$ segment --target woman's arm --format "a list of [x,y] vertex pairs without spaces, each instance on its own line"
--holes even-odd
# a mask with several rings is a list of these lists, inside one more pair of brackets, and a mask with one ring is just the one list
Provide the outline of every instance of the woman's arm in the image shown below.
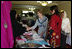
[[66,33],[70,33],[71,28],[70,27],[70,23],[69,18],[66,18],[66,24],[64,25],[66,25],[64,29]]
[[36,28],[38,24],[38,20],[37,19],[35,25],[31,27],[31,29],[35,29]]
[[36,28],[38,24],[38,20],[37,19],[35,25],[31,27],[27,27],[27,30],[35,29]]
[[46,33],[48,29],[48,18],[46,21]]

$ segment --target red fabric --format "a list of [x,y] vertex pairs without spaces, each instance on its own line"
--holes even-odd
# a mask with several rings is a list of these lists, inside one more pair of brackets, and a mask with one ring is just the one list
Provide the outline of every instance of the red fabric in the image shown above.
[[[51,19],[49,23],[49,26],[52,27],[52,31],[53,29],[55,34],[56,32],[55,38],[56,42],[56,46],[60,46],[61,33],[61,27],[62,19],[57,15],[55,14],[51,16]],[[53,34],[52,37],[50,41],[50,44],[52,39],[53,39]],[[57,39],[56,37],[58,34],[59,38]],[[57,24],[58,22],[58,26]]]

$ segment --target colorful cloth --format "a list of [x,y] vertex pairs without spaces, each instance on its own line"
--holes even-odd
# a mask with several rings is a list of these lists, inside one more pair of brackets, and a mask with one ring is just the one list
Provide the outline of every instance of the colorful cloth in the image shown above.
[[42,41],[38,41],[32,40],[34,41],[26,41],[26,43],[33,43],[42,45],[46,45],[50,46],[48,42],[47,44],[47,42],[43,40]]
[[[57,15],[55,14],[51,16],[51,21],[50,19],[49,25],[51,28],[52,31],[53,29],[53,34],[50,36],[52,36],[51,39],[52,40],[54,38],[56,39],[54,39],[56,43],[56,46],[60,47],[58,46],[60,46],[61,34],[61,27],[62,19]],[[52,41],[50,41],[51,42],[52,44]],[[53,35],[54,34],[54,36]]]
[[14,43],[13,39],[13,35],[11,22],[10,15],[10,10],[12,6],[11,2],[9,1],[1,1],[1,48],[13,48],[13,43]]

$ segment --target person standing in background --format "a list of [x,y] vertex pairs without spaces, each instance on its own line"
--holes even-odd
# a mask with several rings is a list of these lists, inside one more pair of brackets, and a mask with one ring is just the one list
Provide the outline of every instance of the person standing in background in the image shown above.
[[10,12],[11,20],[13,31],[14,42],[14,46],[15,46],[15,42],[16,38],[17,37],[23,34],[26,30],[26,28],[24,28],[23,29],[22,24],[18,23],[18,19],[16,18],[18,18],[17,14],[15,10],[11,10]]
[[58,7],[55,5],[51,6],[50,9],[52,11],[50,11],[52,14],[49,24],[50,28],[48,29],[50,29],[50,33],[51,37],[50,42],[51,46],[54,48],[60,47],[61,33],[61,26],[62,20],[59,14]]
[[61,37],[62,41],[62,47],[64,47],[65,49],[67,43],[70,47],[71,45],[71,28],[69,18],[67,18],[67,16],[66,11],[62,10],[61,10],[62,22],[62,27],[61,25],[62,30],[61,35],[62,33]]

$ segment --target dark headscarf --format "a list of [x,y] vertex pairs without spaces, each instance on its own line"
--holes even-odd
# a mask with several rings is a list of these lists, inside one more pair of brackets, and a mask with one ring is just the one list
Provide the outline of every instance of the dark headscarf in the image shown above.
[[11,10],[10,12],[11,20],[15,20],[16,12],[15,10]]
[[51,12],[52,11],[55,10],[55,13],[53,13],[59,15],[59,13],[57,5],[54,5],[50,7]]

